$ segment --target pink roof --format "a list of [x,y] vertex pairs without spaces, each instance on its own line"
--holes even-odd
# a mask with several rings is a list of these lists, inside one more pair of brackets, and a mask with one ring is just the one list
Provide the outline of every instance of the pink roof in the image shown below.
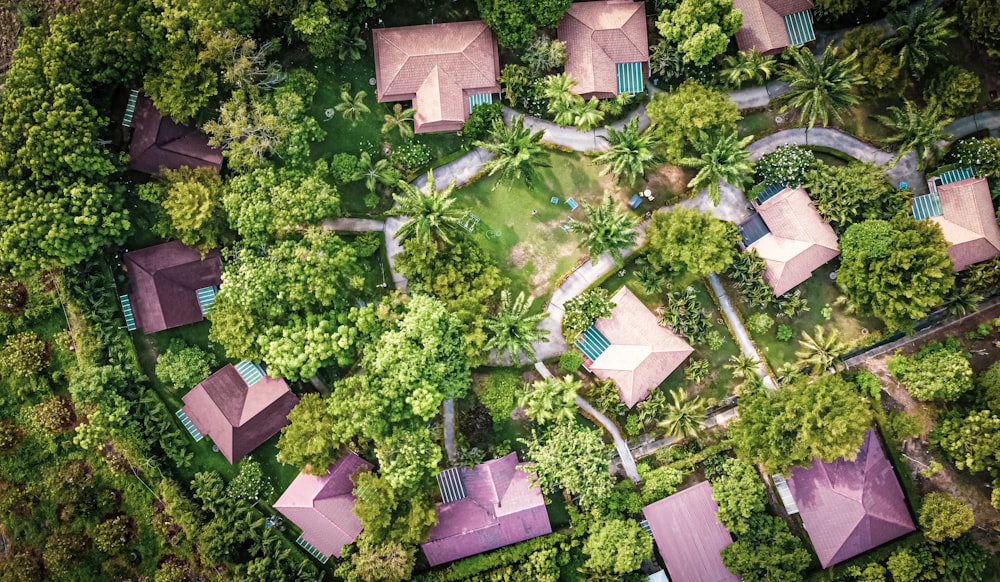
[[500,74],[499,55],[494,35],[484,22],[472,21],[391,28],[378,28],[373,30],[373,36],[376,79],[376,94],[378,102],[411,101],[417,111],[414,121],[415,133],[459,130],[469,114],[469,97],[477,94],[501,92],[498,80]]
[[869,430],[855,461],[849,461],[842,458],[828,464],[815,460],[809,468],[793,468],[787,484],[823,568],[841,562],[915,530],[914,525],[892,466],[884,454],[879,440],[873,430]]
[[930,218],[940,226],[946,239],[950,244],[948,252],[956,271],[962,270],[973,264],[1000,256],[1000,229],[986,178],[971,178],[936,187],[940,200],[944,216]]
[[528,473],[518,467],[517,453],[511,453],[503,457],[480,464],[471,469],[461,466],[460,473],[467,494],[466,498],[437,506],[438,523],[430,532],[429,541],[421,546],[430,565],[434,566],[495,549],[552,532],[541,489],[531,486]]
[[643,510],[660,553],[668,569],[670,578],[674,582],[728,582],[740,580],[739,576],[732,574],[723,564],[720,552],[733,541],[729,531],[715,518],[719,507],[712,497],[710,482],[705,481],[647,506]]
[[221,285],[222,260],[218,251],[211,251],[203,258],[200,251],[176,240],[151,247],[125,253],[124,260],[132,290],[129,296],[137,326],[148,334],[171,328],[198,322],[204,319],[196,291],[201,288]]
[[354,486],[350,476],[359,471],[373,466],[353,452],[349,452],[328,467],[326,475],[318,476],[300,473],[273,506],[302,530],[302,538],[324,555],[340,557],[342,547],[353,542],[362,530],[362,524],[354,513],[355,497],[353,493]]
[[221,167],[223,160],[222,150],[209,146],[207,137],[195,129],[180,124],[167,117],[163,117],[148,97],[140,95],[137,100],[132,122],[133,134],[129,151],[131,168],[147,174],[155,174],[163,168],[177,169],[183,166],[191,167],[208,166]]
[[838,239],[832,228],[821,217],[803,188],[792,189],[786,188],[759,206],[757,210],[770,232],[750,245],[766,263],[764,279],[772,288],[776,296],[782,295],[808,279],[813,271],[839,255]]
[[567,58],[564,71],[578,83],[573,90],[587,99],[593,96],[600,98],[616,97],[618,90],[616,64],[642,62],[644,74],[648,75],[649,54],[644,3],[618,0],[574,2],[558,25],[558,38],[566,44]]
[[629,408],[647,397],[651,389],[655,388],[686,360],[694,350],[687,342],[668,329],[659,325],[657,317],[626,287],[621,287],[611,299],[616,304],[610,318],[600,319],[594,324],[611,344],[595,361],[585,360],[588,369],[600,379],[612,378],[619,388],[621,399]]
[[732,5],[743,13],[743,24],[735,36],[739,49],[744,51],[754,49],[763,54],[770,54],[778,52],[791,44],[784,20],[785,16],[813,9],[814,3],[810,0],[734,0]]
[[210,437],[230,463],[235,463],[272,437],[288,424],[287,416],[298,402],[298,398],[291,392],[284,380],[267,376],[249,387],[232,364],[228,364],[192,389],[183,397],[184,405],[183,410],[201,434]]

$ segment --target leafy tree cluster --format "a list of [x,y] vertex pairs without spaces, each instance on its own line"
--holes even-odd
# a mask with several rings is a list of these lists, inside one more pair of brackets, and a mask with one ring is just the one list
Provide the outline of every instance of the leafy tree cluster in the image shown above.
[[154,209],[165,215],[154,222],[154,230],[161,236],[168,239],[177,239],[187,245],[198,247],[204,252],[219,247],[226,238],[227,222],[222,203],[224,186],[221,178],[213,168],[206,167],[194,168],[182,167],[176,170],[163,169],[156,180],[139,187],[139,198],[155,205]]
[[970,138],[959,141],[953,144],[946,157],[946,161],[967,167],[971,167],[976,171],[976,175],[994,178],[1000,177],[1000,139],[986,137],[988,138]]
[[920,510],[919,517],[920,526],[926,538],[935,542],[941,542],[947,539],[956,539],[971,529],[975,524],[975,517],[972,510],[964,502],[945,493],[931,493],[924,497]]
[[611,300],[608,291],[602,288],[597,288],[580,295],[564,304],[565,313],[563,320],[564,335],[570,338],[576,338],[599,319],[610,317],[615,304]]
[[534,1],[518,0],[514,1],[502,0],[476,0],[480,15],[490,28],[496,33],[499,44],[509,49],[515,50],[524,48],[534,41],[537,29],[554,29],[562,17],[570,7],[571,0],[538,0]]
[[839,48],[838,56],[845,57],[856,53],[857,71],[865,82],[859,89],[860,94],[866,97],[879,97],[898,92],[902,89],[901,67],[896,58],[882,47],[887,37],[885,30],[879,26],[868,25],[852,28],[847,31]]
[[1000,26],[993,17],[1000,8],[1000,4],[995,0],[960,0],[957,5],[961,18],[957,20],[966,30],[970,38],[984,46],[991,55],[1000,54]]
[[829,125],[830,119],[841,120],[843,113],[860,102],[855,89],[865,83],[856,65],[857,53],[852,53],[843,58],[837,58],[837,51],[828,47],[817,61],[810,50],[792,47],[788,51],[792,62],[782,65],[781,79],[789,84],[790,88],[780,99],[784,103],[781,112],[793,107],[799,109],[800,123],[812,129],[819,120],[824,127]]
[[188,390],[209,376],[216,362],[212,354],[196,346],[190,346],[180,339],[173,339],[166,351],[158,356],[155,371],[158,378],[166,384],[180,390]]
[[908,192],[896,189],[880,168],[871,163],[854,161],[844,166],[817,165],[805,174],[805,185],[820,215],[841,234],[852,224],[864,220],[890,220],[908,209]]
[[658,269],[667,269],[680,274],[689,274],[702,277],[714,272],[724,272],[736,256],[737,231],[734,224],[714,218],[711,214],[694,209],[678,207],[669,212],[655,212],[646,232],[646,255],[651,265]]
[[664,158],[668,161],[675,162],[681,159],[686,151],[693,148],[703,134],[724,135],[736,132],[736,122],[743,118],[738,108],[726,94],[694,81],[687,81],[669,93],[655,93],[647,107],[647,114],[655,126],[654,130],[659,138]]
[[624,575],[639,569],[642,563],[652,557],[653,539],[639,525],[634,519],[609,519],[591,525],[591,533],[584,543],[583,550],[589,557],[584,566],[588,571],[611,575]]
[[661,36],[675,45],[686,61],[699,65],[705,65],[716,56],[726,51],[731,37],[739,30],[743,22],[743,15],[739,10],[734,9],[732,0],[714,0],[708,1],[682,0],[673,7],[662,10],[657,19],[656,26]]
[[42,371],[47,367],[49,360],[49,348],[46,341],[33,332],[27,331],[8,336],[0,354],[0,368],[9,374],[22,377],[27,377]]
[[955,401],[973,388],[973,375],[969,360],[970,355],[964,351],[956,340],[950,338],[945,343],[933,342],[926,345],[914,356],[896,356],[888,362],[889,369],[915,398],[922,401]]
[[944,68],[932,77],[925,90],[924,97],[931,107],[938,106],[946,116],[957,117],[966,113],[978,103],[981,90],[981,83],[979,77],[972,71],[955,65],[951,65]]
[[536,433],[526,442],[528,459],[532,463],[527,467],[537,475],[537,484],[545,490],[563,489],[571,495],[580,496],[580,505],[584,508],[597,507],[612,493],[613,481],[608,469],[610,450],[603,441],[600,431],[587,429],[573,423],[559,423],[542,435]]
[[683,290],[670,292],[665,295],[664,300],[662,323],[685,337],[689,342],[699,344],[707,342],[707,335],[710,331],[711,322],[700,300],[692,287],[688,287]]
[[539,380],[526,387],[526,391],[521,395],[518,404],[525,409],[525,413],[540,426],[550,421],[559,422],[573,422],[576,412],[576,399],[578,391],[582,388],[581,381],[574,375],[568,374],[560,378],[556,377]]

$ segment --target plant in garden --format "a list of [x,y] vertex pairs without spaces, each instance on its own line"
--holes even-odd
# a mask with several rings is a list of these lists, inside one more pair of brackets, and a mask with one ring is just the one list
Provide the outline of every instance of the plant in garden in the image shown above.
[[689,287],[682,291],[672,292],[665,295],[664,306],[657,310],[662,316],[660,324],[668,326],[685,337],[690,343],[703,343],[706,339],[706,334],[710,327],[710,322],[693,288]]
[[560,370],[569,374],[575,373],[582,365],[583,356],[578,350],[572,349],[560,355],[559,364]]
[[425,144],[411,141],[401,144],[393,149],[389,159],[390,163],[402,168],[406,172],[413,172],[428,165],[430,163],[432,156],[430,147]]
[[367,114],[370,113],[370,108],[365,104],[364,100],[367,95],[365,91],[359,91],[352,96],[348,89],[343,89],[341,93],[341,102],[335,105],[334,109],[341,114],[343,118],[350,121],[355,124]]
[[908,153],[912,152],[916,155],[918,170],[924,170],[929,162],[937,159],[941,153],[940,142],[950,140],[952,136],[943,129],[952,121],[945,116],[939,107],[932,105],[922,110],[912,101],[904,100],[903,107],[893,106],[888,109],[888,115],[879,115],[874,117],[894,133],[885,139],[887,143],[898,145],[899,151],[890,163],[895,164]]
[[130,519],[127,515],[121,515],[107,519],[97,526],[94,538],[94,544],[101,551],[107,554],[114,554],[125,547],[129,537]]
[[587,394],[586,399],[599,410],[605,414],[611,416],[618,416],[626,413],[628,408],[621,399],[621,394],[614,380],[610,378],[602,380],[596,378],[587,389]]
[[663,158],[656,153],[660,141],[653,131],[640,132],[638,125],[638,117],[634,117],[620,130],[610,127],[606,127],[608,135],[605,139],[609,145],[609,149],[594,158],[594,162],[605,165],[600,175],[612,174],[618,184],[633,187],[638,179],[645,179],[647,170],[663,162]]
[[393,186],[402,178],[398,171],[393,167],[388,160],[384,159],[373,160],[372,156],[367,152],[362,151],[350,180],[364,180],[366,188],[371,192],[375,191],[378,184],[385,186]]
[[923,580],[934,580],[938,578],[937,562],[931,548],[925,544],[900,548],[890,555],[886,563],[888,570],[891,575],[893,582],[917,582]]
[[746,320],[747,328],[754,333],[762,335],[770,331],[774,324],[774,319],[769,316],[766,313],[761,312],[750,315]]
[[30,415],[31,421],[34,426],[51,433],[59,432],[68,426],[73,419],[74,413],[74,409],[71,401],[65,397],[57,396],[43,401],[31,408]]
[[565,313],[563,320],[564,334],[567,338],[574,339],[593,324],[597,319],[610,317],[615,304],[611,300],[608,291],[602,288],[597,288],[580,295],[564,304]]
[[854,161],[845,166],[819,165],[807,172],[805,185],[820,215],[833,226],[836,231],[842,234],[848,226],[858,221],[875,219],[888,220],[909,210],[909,195],[907,191],[896,188],[884,173],[882,168],[871,163]]
[[576,93],[573,90],[578,83],[566,72],[547,76],[542,80],[542,94],[549,102],[549,110],[554,113],[563,109],[572,109],[584,100]]
[[[956,286],[954,286],[945,299],[945,305],[950,315],[963,316],[977,311],[979,304],[983,297],[967,286]],[[971,335],[967,334],[968,339],[981,339],[987,337],[991,331],[987,326],[985,329],[977,327]]]
[[671,401],[666,405],[661,413],[661,420],[657,424],[658,428],[664,431],[664,435],[679,440],[689,438],[697,438],[703,429],[705,420],[705,404],[699,395],[688,399],[681,388],[677,388],[670,391]]
[[502,117],[502,104],[499,102],[493,103],[477,105],[471,112],[468,118],[464,123],[460,132],[463,142],[463,146],[467,149],[471,149],[477,141],[486,139],[495,120]]
[[1000,473],[1000,422],[1000,418],[995,412],[988,410],[973,410],[964,417],[956,416],[948,416],[931,432],[931,442],[941,447],[958,469],[974,473],[985,472],[996,478]]
[[725,460],[720,474],[712,482],[712,497],[718,504],[717,518],[729,531],[739,535],[748,533],[751,526],[751,518],[756,514],[764,512],[766,505],[766,496],[764,484],[754,467],[738,459],[730,458]]
[[936,74],[928,84],[924,92],[924,99],[932,106],[937,105],[945,116],[958,116],[965,113],[975,106],[978,102],[981,91],[981,85],[979,77],[973,71],[954,65],[950,65]]
[[619,264],[623,261],[622,249],[630,249],[635,245],[637,220],[633,214],[618,207],[610,195],[606,194],[599,205],[592,206],[586,202],[581,203],[589,222],[576,221],[570,222],[570,231],[584,235],[581,245],[587,247],[592,264],[596,265],[602,254],[607,253]]
[[685,60],[700,65],[705,65],[716,56],[725,52],[731,37],[740,29],[744,17],[739,10],[734,9],[732,0],[682,0],[678,3],[671,3],[669,8],[663,9],[657,19],[656,26],[661,36],[668,41],[675,44]]
[[901,67],[894,55],[889,54],[882,46],[887,36],[885,31],[881,26],[868,25],[851,28],[847,31],[838,50],[838,56],[857,55],[856,59],[858,70],[865,82],[858,91],[865,97],[880,97],[900,90],[902,84],[900,79]]
[[724,365],[725,368],[731,370],[734,376],[741,379],[747,379],[756,376],[759,363],[757,359],[742,353],[731,356],[728,363]]
[[683,157],[686,150],[693,147],[703,133],[724,134],[736,132],[736,124],[742,117],[740,110],[725,93],[692,80],[687,80],[679,86],[668,93],[655,93],[647,107],[647,113],[661,142],[660,146],[665,158],[673,162]]
[[795,354],[798,359],[799,366],[810,366],[814,375],[823,374],[831,367],[840,368],[836,361],[847,352],[847,345],[841,341],[839,330],[835,327],[828,332],[824,327],[817,325],[812,335],[802,330],[802,338],[799,342],[800,348]]
[[710,367],[708,361],[703,359],[695,359],[690,361],[684,371],[685,377],[688,381],[694,384],[700,384],[707,378],[710,372]]
[[752,47],[749,51],[740,51],[735,55],[728,55],[725,60],[728,68],[724,70],[723,74],[732,86],[737,88],[746,82],[750,82],[754,85],[760,85],[769,80],[777,68],[774,55],[763,55]]
[[809,567],[811,560],[810,552],[803,548],[801,540],[790,532],[788,526],[783,519],[763,513],[756,513],[752,519],[752,527],[750,531],[722,550],[721,555],[724,564],[731,572],[740,574],[744,580],[792,581],[804,579],[804,572]]
[[971,508],[961,500],[944,493],[930,493],[924,497],[919,514],[919,525],[926,538],[934,542],[942,542],[947,539],[956,539],[969,530],[975,525],[975,517]]
[[273,487],[269,479],[264,473],[260,463],[250,457],[240,461],[240,469],[237,475],[226,487],[226,496],[235,499],[239,499],[251,502],[270,498],[273,492]]
[[613,488],[613,480],[607,468],[611,457],[609,447],[603,442],[601,431],[586,429],[574,423],[558,423],[541,438],[534,431],[530,440],[523,441],[527,448],[527,457],[533,464],[528,466],[537,476],[537,482],[546,492],[560,487],[570,494],[580,496],[580,505],[585,509],[595,507],[610,494]]
[[734,223],[720,220],[711,215],[692,208],[677,207],[669,212],[655,212],[646,231],[646,255],[650,265],[658,269],[669,269],[677,273],[688,273],[697,276],[706,276],[712,272],[724,272],[736,257],[736,244],[740,237]]
[[570,109],[572,113],[574,127],[579,131],[589,131],[600,125],[604,119],[604,112],[600,105],[600,102],[595,96],[589,100],[576,102]]
[[753,173],[753,163],[749,160],[750,152],[745,149],[753,140],[752,134],[741,139],[736,133],[713,135],[702,135],[696,142],[695,147],[702,154],[700,158],[682,158],[678,163],[683,166],[697,168],[698,172],[686,186],[697,192],[707,188],[709,198],[717,207],[721,198],[721,180],[739,189],[745,189],[752,179]]
[[653,539],[632,519],[611,519],[595,524],[583,547],[584,553],[589,557],[584,566],[589,571],[602,574],[623,575],[639,569],[643,562],[651,558],[653,547]]
[[477,383],[474,387],[478,399],[490,412],[495,422],[509,419],[511,413],[517,405],[517,396],[523,389],[520,377],[517,373],[507,369],[500,369],[490,373],[482,383]]
[[760,177],[763,184],[779,184],[791,188],[796,188],[805,183],[806,174],[817,163],[814,153],[805,147],[793,145],[782,145],[773,151],[762,156],[755,166],[755,170]]
[[180,339],[173,339],[166,351],[158,356],[155,369],[157,377],[164,383],[177,389],[189,389],[208,377],[215,362],[213,355],[196,346],[190,346]]
[[963,350],[956,340],[952,339],[944,343],[933,342],[926,345],[914,356],[897,356],[889,360],[888,365],[889,371],[898,378],[910,393],[919,400],[924,401],[938,400],[947,401],[954,401],[973,388],[973,376],[968,353]]
[[494,157],[483,165],[482,170],[488,175],[500,174],[500,178],[494,186],[494,190],[502,182],[517,180],[523,180],[528,187],[532,187],[537,167],[547,167],[548,163],[541,159],[545,151],[540,142],[544,134],[542,130],[532,133],[530,129],[524,126],[524,117],[518,116],[513,119],[511,125],[507,126],[502,118],[494,119],[488,141],[479,141],[474,144],[494,154]]
[[452,193],[455,187],[454,179],[443,190],[437,191],[433,171],[429,169],[426,188],[422,189],[402,180],[398,181],[398,187],[402,194],[393,194],[397,205],[386,214],[390,216],[407,217],[406,222],[399,228],[394,237],[402,242],[412,237],[422,241],[436,240],[450,245],[454,236],[463,232],[458,222],[465,214],[464,210],[452,207],[455,201]]
[[668,496],[676,492],[678,487],[683,483],[685,475],[682,471],[667,465],[651,470],[644,470],[640,464],[639,472],[643,480],[641,497],[644,504],[648,504]]
[[0,354],[0,368],[13,375],[23,377],[29,377],[40,372],[45,369],[49,361],[48,343],[32,331],[24,331],[7,337],[6,342]]
[[19,442],[20,432],[16,424],[4,421],[0,421],[0,450],[10,450]]
[[[785,385],[794,384],[798,379],[802,377],[802,369],[796,362],[784,362],[776,371],[780,384]],[[789,335],[791,331],[789,327]]]
[[582,383],[577,377],[568,374],[560,378],[556,377],[534,382],[521,397],[518,404],[525,409],[525,413],[537,423],[542,424],[552,421],[557,423],[572,421],[576,413],[576,399],[578,391],[582,388]]
[[957,19],[953,16],[945,16],[943,10],[935,7],[932,0],[925,0],[922,4],[918,4],[913,10],[906,9],[889,15],[889,21],[896,31],[895,35],[887,38],[883,43],[882,48],[895,53],[900,66],[908,71],[912,77],[920,79],[929,65],[943,57],[948,41],[957,36],[951,27]]
[[565,42],[551,39],[544,35],[538,35],[521,53],[521,59],[534,75],[540,75],[564,65],[566,58]]
[[636,281],[643,292],[652,295],[660,294],[669,283],[665,275],[657,269],[647,264],[642,267],[635,272]]
[[783,64],[781,79],[790,85],[790,90],[779,98],[785,103],[781,109],[782,113],[791,107],[800,108],[800,123],[812,129],[819,119],[824,127],[828,125],[831,118],[838,120],[842,119],[842,113],[857,104],[859,100],[855,93],[855,88],[865,83],[857,69],[855,52],[843,59],[837,58],[835,49],[827,48],[817,61],[810,50],[791,47],[785,51],[791,55],[792,64]]
[[946,156],[946,161],[965,167],[972,167],[975,171],[977,176],[1000,177],[1000,139],[987,137],[985,138],[968,138],[954,143]]
[[392,114],[384,114],[384,121],[380,131],[384,134],[388,134],[394,129],[398,131],[402,139],[407,140],[413,137],[414,133],[413,122],[416,111],[413,107],[404,109],[401,104],[397,103],[393,106]]
[[539,323],[547,316],[544,312],[529,314],[530,303],[526,294],[522,290],[516,297],[512,297],[508,290],[502,290],[500,297],[500,304],[497,314],[486,321],[484,327],[491,335],[485,346],[487,350],[495,348],[499,357],[507,353],[512,362],[518,360],[522,352],[529,361],[535,360],[534,342],[546,342],[549,330],[540,328]]

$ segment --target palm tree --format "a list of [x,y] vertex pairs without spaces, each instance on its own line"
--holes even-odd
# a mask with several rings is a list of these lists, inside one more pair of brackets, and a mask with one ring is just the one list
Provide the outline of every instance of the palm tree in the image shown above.
[[366,49],[366,43],[361,34],[360,28],[356,26],[352,29],[350,34],[340,44],[338,50],[338,59],[342,61],[355,61],[360,60],[362,51]]
[[634,216],[626,211],[620,210],[609,195],[605,195],[603,201],[598,206],[592,206],[586,202],[580,202],[590,222],[574,221],[570,224],[570,231],[586,235],[580,245],[587,247],[592,263],[596,264],[602,254],[608,252],[619,264],[623,258],[621,249],[634,247],[637,234],[635,229],[637,222]]
[[904,100],[903,107],[893,106],[888,109],[889,114],[876,116],[876,120],[895,132],[885,140],[889,144],[898,144],[899,151],[892,161],[893,165],[909,152],[913,152],[917,157],[917,168],[922,171],[929,161],[938,157],[941,153],[941,143],[953,137],[943,129],[951,120],[942,115],[939,108],[935,106],[922,110],[912,101]]
[[563,107],[572,107],[583,101],[580,96],[573,92],[573,88],[578,84],[571,76],[564,72],[559,74],[550,75],[544,78],[542,85],[542,95],[549,100],[549,110],[553,112]]
[[513,118],[511,126],[507,126],[502,118],[494,119],[491,129],[489,141],[478,141],[474,143],[495,155],[483,165],[483,170],[489,175],[500,174],[500,178],[493,188],[495,189],[501,181],[522,180],[531,188],[537,167],[547,167],[548,163],[541,159],[546,152],[543,146],[539,143],[544,134],[542,130],[532,133],[529,128],[524,127],[523,116]]
[[744,379],[756,376],[759,364],[757,360],[752,357],[742,353],[730,357],[729,362],[723,366],[732,371],[734,376]]
[[882,44],[882,48],[896,52],[899,65],[907,69],[914,78],[921,77],[929,64],[944,55],[943,49],[956,34],[950,27],[956,20],[954,16],[945,16],[942,10],[933,6],[932,0],[927,0],[911,11],[906,10],[890,15],[889,21],[896,30],[896,34],[886,39]]
[[352,180],[365,180],[365,185],[370,192],[374,192],[378,183],[391,187],[399,178],[399,174],[397,170],[393,168],[388,160],[384,159],[379,159],[374,161],[368,152],[362,152],[355,173],[351,176]]
[[343,89],[341,95],[341,103],[337,104],[334,109],[342,114],[343,118],[352,121],[352,124],[358,121],[366,114],[371,111],[364,102],[366,95],[366,91],[358,91],[353,97],[347,89]]
[[416,111],[414,108],[403,109],[399,102],[393,105],[393,114],[384,114],[384,122],[381,129],[382,134],[386,134],[390,132],[394,129],[398,129],[400,136],[406,141],[414,136],[413,121]]
[[539,424],[544,424],[549,421],[572,421],[575,415],[577,392],[581,389],[582,385],[579,379],[571,375],[567,375],[561,378],[550,378],[535,382],[530,386],[530,390],[522,395],[519,401],[519,405],[524,408],[527,415]]
[[714,140],[703,134],[697,145],[702,154],[702,158],[682,158],[679,165],[698,168],[698,172],[687,186],[697,191],[707,188],[710,200],[716,205],[720,204],[721,190],[719,181],[723,180],[737,188],[744,189],[753,178],[753,165],[749,160],[750,152],[744,149],[753,139],[753,135],[740,139],[736,133],[718,135]]
[[507,290],[502,290],[500,306],[497,314],[486,321],[484,326],[492,335],[486,344],[486,350],[496,348],[499,357],[505,353],[509,354],[512,362],[523,352],[530,362],[536,358],[532,342],[549,341],[544,337],[549,334],[549,330],[537,327],[545,317],[545,313],[527,314],[530,303],[523,291],[513,300]]
[[600,102],[596,97],[592,97],[589,101],[582,101],[573,108],[575,118],[574,123],[575,127],[581,131],[588,131],[598,126],[604,120],[604,113],[600,106]]
[[607,127],[608,136],[604,139],[610,144],[610,149],[594,158],[595,163],[605,164],[605,168],[601,171],[601,175],[612,174],[618,183],[633,186],[639,177],[645,179],[646,171],[650,168],[663,162],[663,158],[654,151],[660,142],[651,130],[641,134],[638,127],[638,117],[633,117],[620,131],[612,127]]
[[788,385],[794,383],[798,378],[802,376],[802,368],[800,364],[792,362],[786,362],[777,369],[777,374],[781,380],[781,385]]
[[686,379],[694,384],[700,384],[709,376],[710,368],[708,361],[703,359],[697,359],[690,362],[690,364],[685,368],[684,373]]
[[665,436],[676,439],[695,438],[700,434],[704,426],[705,416],[705,406],[700,396],[686,400],[683,389],[678,388],[670,391],[672,402],[665,406],[662,413],[663,419],[656,425],[664,430]]
[[811,366],[813,374],[819,374],[835,365],[836,361],[847,352],[847,345],[841,341],[838,328],[832,328],[828,334],[822,326],[817,325],[812,336],[803,330],[800,342],[801,349],[795,353],[801,366]]
[[973,291],[967,286],[955,286],[948,295],[944,301],[950,315],[963,316],[976,311],[979,303],[983,299],[980,295]]
[[576,116],[575,109],[572,105],[559,105],[554,110],[550,110],[554,113],[554,121],[557,125],[564,126],[573,125]]
[[419,240],[426,241],[437,239],[447,244],[451,243],[450,235],[462,232],[458,223],[466,211],[452,207],[455,200],[451,195],[455,185],[454,179],[444,190],[437,191],[433,171],[429,169],[426,191],[402,180],[397,183],[403,195],[393,195],[397,205],[386,214],[390,216],[399,216],[409,218],[399,229],[394,237],[402,241],[413,237]]
[[853,89],[865,82],[858,71],[856,63],[857,54],[853,53],[844,59],[838,59],[834,50],[827,48],[818,62],[807,49],[793,48],[786,49],[792,56],[795,65],[787,64],[782,67],[782,79],[790,84],[790,90],[781,97],[785,104],[780,111],[784,112],[790,107],[800,108],[800,123],[807,124],[809,129],[813,128],[818,118],[824,126],[828,125],[830,118],[841,119],[841,112],[860,102]]
[[776,70],[774,55],[763,55],[753,48],[748,51],[741,51],[737,54],[726,57],[727,68],[723,72],[731,84],[736,87],[747,81],[752,81],[757,84],[770,79]]
[[650,265],[645,265],[635,273],[637,282],[644,292],[650,295],[655,295],[661,293],[667,284],[667,279],[665,275]]

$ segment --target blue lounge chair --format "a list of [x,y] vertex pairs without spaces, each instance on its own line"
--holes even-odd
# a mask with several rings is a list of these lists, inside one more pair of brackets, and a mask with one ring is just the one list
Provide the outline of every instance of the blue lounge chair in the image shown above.
[[551,197],[550,199],[550,203],[553,204],[558,204],[559,202],[559,198],[557,197]]
[[634,194],[629,201],[629,207],[632,209],[636,209],[642,202],[643,198],[638,194]]
[[571,210],[575,210],[578,206],[578,203],[572,198],[567,198],[566,203],[570,208]]

